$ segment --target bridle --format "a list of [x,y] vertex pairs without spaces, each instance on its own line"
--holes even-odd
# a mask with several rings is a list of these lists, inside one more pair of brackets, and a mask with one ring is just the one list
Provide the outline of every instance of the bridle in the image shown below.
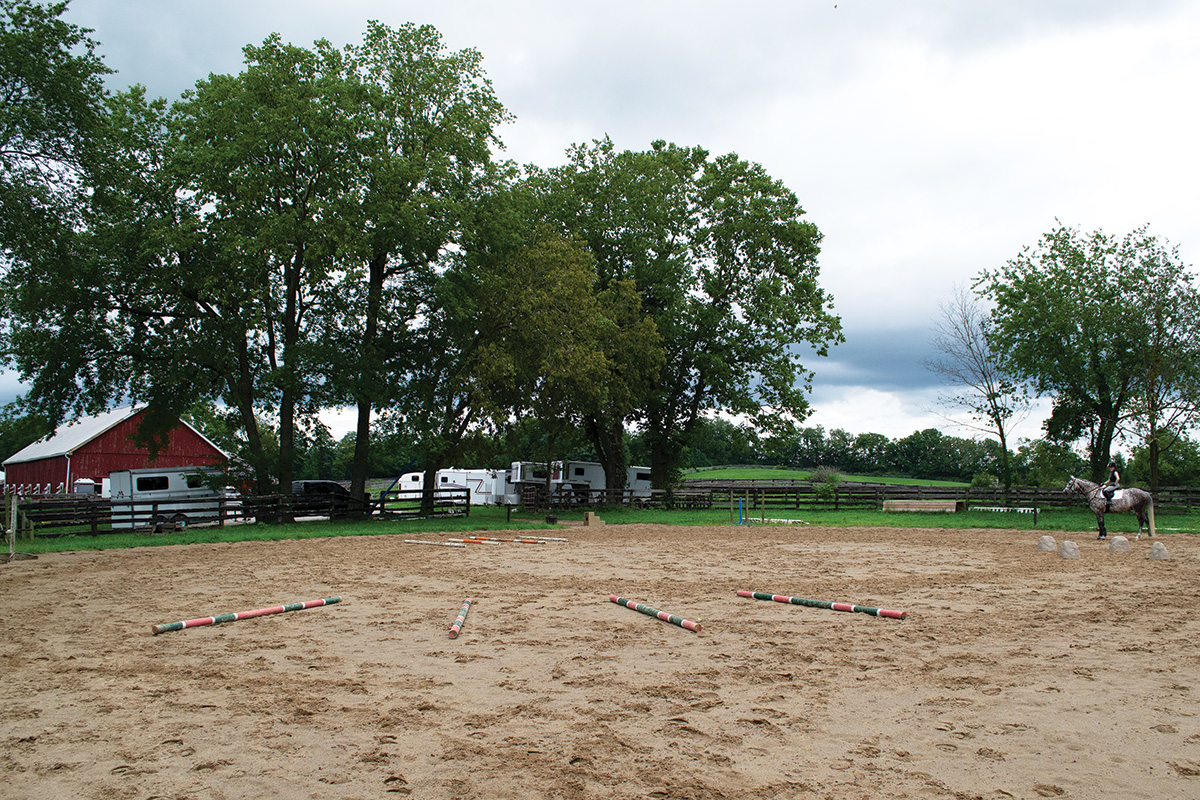
[[[1102,491],[1104,485],[1096,485],[1094,489],[1090,490],[1085,490],[1086,498],[1090,504],[1094,500],[1098,493]],[[1078,491],[1079,482],[1079,478],[1073,475],[1065,491],[1072,492]]]

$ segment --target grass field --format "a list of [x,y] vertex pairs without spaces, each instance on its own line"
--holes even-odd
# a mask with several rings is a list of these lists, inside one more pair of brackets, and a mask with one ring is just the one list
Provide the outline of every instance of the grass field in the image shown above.
[[[583,511],[555,512],[560,524],[546,524],[544,517],[527,512],[515,512],[510,520],[504,508],[475,507],[468,518],[440,518],[417,520],[308,521],[285,524],[255,524],[203,527],[155,535],[136,533],[73,534],[22,539],[16,543],[16,551],[33,554],[55,552],[240,541],[271,541],[350,536],[391,535],[417,536],[435,533],[530,530],[549,532],[583,520]],[[1035,526],[1032,514],[974,511],[958,513],[890,513],[868,510],[780,510],[749,514],[740,521],[727,508],[704,510],[667,510],[611,508],[597,512],[607,525],[652,524],[683,526],[716,526],[733,524],[735,530],[751,531],[756,527],[785,524],[797,529],[808,526],[958,529],[965,530],[1012,529],[1048,532],[1086,532],[1095,530],[1095,517],[1082,507],[1075,509],[1056,509],[1039,512]],[[1156,519],[1159,531],[1175,533],[1200,533],[1200,512],[1178,513],[1159,512]],[[1131,514],[1111,514],[1106,520],[1111,535],[1137,533],[1136,518]]]
[[[801,481],[810,479],[812,471],[785,469],[775,469],[766,467],[724,468],[692,472],[684,475],[684,480],[768,480],[783,481],[794,480]],[[859,482],[914,486],[965,486],[969,484],[963,482],[869,475],[855,475],[843,474],[843,480],[851,482]]]

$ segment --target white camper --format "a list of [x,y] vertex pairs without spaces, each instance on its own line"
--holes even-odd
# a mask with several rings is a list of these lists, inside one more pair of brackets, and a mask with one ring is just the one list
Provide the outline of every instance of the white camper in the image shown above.
[[[469,469],[448,468],[437,471],[434,489],[455,488],[465,488],[469,490],[470,505],[495,505],[503,502],[505,482],[505,473],[489,469]],[[402,474],[392,491],[407,492],[419,491],[423,488],[424,472],[409,472]]]
[[113,515],[112,528],[158,527],[164,524],[184,525],[218,520],[224,489],[213,489],[207,477],[217,473],[195,467],[175,468],[122,470],[111,472],[108,481]]

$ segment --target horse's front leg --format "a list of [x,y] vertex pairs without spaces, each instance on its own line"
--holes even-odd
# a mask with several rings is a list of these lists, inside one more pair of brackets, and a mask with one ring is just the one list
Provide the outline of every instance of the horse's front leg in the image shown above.
[[1102,540],[1106,538],[1107,534],[1103,512],[1097,512],[1096,516],[1098,525],[1099,534],[1097,538],[1098,540]]

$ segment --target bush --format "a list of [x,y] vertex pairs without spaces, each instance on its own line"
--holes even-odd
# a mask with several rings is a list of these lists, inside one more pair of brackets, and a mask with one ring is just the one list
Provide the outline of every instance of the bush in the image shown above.
[[837,487],[844,479],[844,475],[835,469],[821,466],[815,469],[810,475],[816,497],[822,501],[827,502],[835,500]]
[[999,488],[1000,482],[998,478],[992,475],[985,473],[977,473],[973,476],[970,484],[971,488]]

